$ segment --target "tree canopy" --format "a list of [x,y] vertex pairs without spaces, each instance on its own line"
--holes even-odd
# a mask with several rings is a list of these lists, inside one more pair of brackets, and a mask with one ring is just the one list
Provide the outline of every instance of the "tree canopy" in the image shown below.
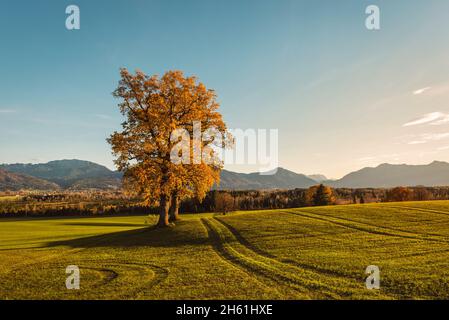
[[160,205],[160,215],[158,225],[163,226],[168,225],[170,204],[174,205],[172,219],[176,220],[180,200],[186,197],[197,197],[201,200],[210,188],[219,181],[222,164],[214,147],[225,147],[230,136],[221,115],[218,111],[219,105],[216,100],[216,94],[194,77],[187,77],[180,71],[169,71],[159,78],[157,75],[149,76],[140,71],[133,74],[123,67],[120,71],[121,80],[113,95],[120,100],[119,107],[125,118],[121,132],[114,132],[107,141],[111,144],[117,168],[124,173],[124,183],[127,188],[143,195],[146,205]]

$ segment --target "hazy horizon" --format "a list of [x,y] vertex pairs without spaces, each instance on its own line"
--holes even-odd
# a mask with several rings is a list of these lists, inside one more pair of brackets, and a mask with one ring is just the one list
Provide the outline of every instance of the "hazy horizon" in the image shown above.
[[[208,87],[216,90],[224,118],[229,128],[279,129],[279,166],[303,174],[322,174],[329,178],[340,178],[350,172],[384,163],[428,164],[436,160],[449,162],[449,22],[445,16],[449,9],[449,1],[347,1],[336,4],[331,1],[230,1],[223,3],[198,0],[193,2],[165,1],[113,3],[106,1],[77,1],[81,14],[81,30],[65,30],[65,9],[71,2],[35,1],[5,1],[0,4],[0,34],[3,41],[0,65],[2,73],[0,111],[0,163],[41,163],[64,158],[84,159],[113,168],[111,150],[105,139],[115,130],[119,130],[122,118],[112,94],[119,79],[119,68],[140,69],[148,74],[161,74],[167,70],[182,70],[188,75],[195,75]],[[365,8],[372,3],[381,9],[381,30],[371,32],[365,28]],[[227,166],[228,170],[240,172],[255,171],[244,166]]]
[[[444,162],[449,163],[448,161],[436,160],[431,161],[433,162],[425,163],[380,163],[376,165],[362,167],[353,171],[350,171],[341,176],[337,177],[329,177],[322,173],[318,172],[313,173],[298,171],[288,168],[281,166],[277,167],[294,172],[298,174],[303,174],[307,176],[319,175],[323,175],[329,180],[337,180],[342,178],[346,175],[359,170],[369,167],[374,168],[384,164],[399,165],[407,165],[411,166],[422,165],[429,165],[434,162]],[[105,164],[100,163],[86,159],[72,158],[73,159],[65,158],[55,159],[45,162],[28,162],[24,163],[20,162],[0,163],[0,165],[26,164],[30,164],[34,165],[39,164],[45,164],[49,162],[56,161],[69,161],[74,160],[90,162],[103,166],[113,171],[118,171],[114,166],[109,166]],[[237,171],[231,170],[224,168],[226,170],[238,173],[256,173],[259,171]]]

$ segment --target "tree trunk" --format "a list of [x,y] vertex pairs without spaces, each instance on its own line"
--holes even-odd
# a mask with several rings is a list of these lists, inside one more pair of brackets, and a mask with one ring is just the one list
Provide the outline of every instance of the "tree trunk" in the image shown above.
[[160,210],[159,220],[157,226],[161,227],[165,227],[169,225],[169,210],[170,204],[169,197],[165,195],[161,195],[160,200],[160,206],[159,210]]
[[178,196],[177,195],[173,195],[172,197],[170,211],[170,215],[169,220],[170,222],[174,222],[179,220],[179,209],[180,201]]

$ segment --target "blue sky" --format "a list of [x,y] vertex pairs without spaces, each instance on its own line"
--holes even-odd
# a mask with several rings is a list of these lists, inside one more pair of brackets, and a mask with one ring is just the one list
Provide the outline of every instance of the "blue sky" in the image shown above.
[[[111,93],[117,85],[119,68],[140,69],[149,74],[161,74],[168,69],[179,69],[190,75],[195,74],[209,87],[217,91],[224,117],[230,128],[273,128],[279,130],[279,160],[282,167],[307,174],[320,173],[337,178],[350,171],[386,162],[418,164],[438,160],[449,161],[449,2],[444,0],[416,1],[405,0],[387,1],[344,0],[218,1],[213,0],[169,1],[19,1],[1,0],[0,5],[0,162],[44,162],[55,159],[76,158],[94,161],[112,167],[112,156],[105,140],[112,131],[119,129],[122,119]],[[365,8],[371,4],[379,5],[381,12],[381,31],[370,31],[365,28]],[[78,5],[81,12],[81,30],[69,31],[65,28],[65,7],[70,4]],[[238,172],[246,168],[231,167]]]

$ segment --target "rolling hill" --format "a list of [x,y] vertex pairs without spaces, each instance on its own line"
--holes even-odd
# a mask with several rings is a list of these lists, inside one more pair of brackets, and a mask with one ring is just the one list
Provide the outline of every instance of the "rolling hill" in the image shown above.
[[320,182],[330,180],[327,177],[321,174],[314,174],[306,176],[313,180],[317,181],[315,182]]
[[[65,189],[90,189],[90,188],[107,190],[121,187],[121,173],[112,171],[105,167],[88,161],[76,160],[58,160],[40,164],[6,164],[0,165],[0,169],[13,173],[22,174],[51,182]],[[279,167],[275,175],[261,175],[258,173],[239,173],[223,170],[221,174],[221,181],[220,186],[216,189],[222,189],[245,190],[251,189],[255,190],[268,189],[283,189],[306,188],[316,184],[316,181],[302,174],[298,174]],[[16,189],[20,189],[19,185]]]
[[[226,170],[221,171],[221,184],[214,189],[227,190],[253,190],[284,189],[307,188],[318,183],[322,183],[334,187],[361,188],[369,187],[378,188],[386,188],[398,186],[449,186],[449,162],[435,161],[427,165],[383,164],[376,167],[369,167],[350,173],[338,180],[322,180],[326,177],[319,175],[308,176],[296,173],[279,167],[274,175],[262,175],[258,173],[239,173]],[[79,160],[59,160],[41,164],[6,164],[0,165],[2,172],[2,179],[0,183],[0,190],[18,190],[23,189],[52,190],[56,188],[71,189],[97,189],[108,190],[120,188],[122,174],[111,170],[104,166],[92,162]]]
[[[68,300],[93,299],[97,300],[224,299],[250,300],[269,299],[342,299],[408,299],[412,300],[449,299],[448,273],[449,229],[449,217],[441,213],[449,212],[449,201],[431,201],[297,208],[292,209],[236,212],[225,215],[205,214],[185,214],[175,226],[168,228],[153,228],[148,226],[156,222],[156,217],[130,216],[67,217],[32,219],[19,219],[0,223],[0,300]],[[67,290],[65,269],[75,261],[81,268],[81,290]],[[365,271],[368,265],[380,266],[380,290],[367,290]]]
[[0,190],[18,191],[19,190],[58,190],[59,186],[56,184],[45,180],[22,174],[13,173],[0,169]]
[[23,174],[52,182],[63,188],[79,188],[77,189],[90,188],[107,189],[120,187],[121,183],[121,174],[110,170],[104,166],[92,162],[79,160],[59,160],[46,163],[36,164],[6,164],[0,165],[0,169],[14,173]]
[[251,173],[247,174],[243,173],[239,173],[223,170],[221,174],[221,181],[219,186],[217,189],[249,190],[272,189],[284,189],[307,188],[318,183],[316,181],[302,174],[295,173],[291,171],[282,168],[278,168],[276,173],[273,175],[262,175],[258,173]]
[[334,187],[343,187],[354,188],[371,187],[375,188],[403,186],[449,186],[449,163],[439,161],[435,161],[427,165],[388,164],[382,164],[374,168],[368,167],[351,173],[338,180],[332,181],[326,181],[325,183]]

